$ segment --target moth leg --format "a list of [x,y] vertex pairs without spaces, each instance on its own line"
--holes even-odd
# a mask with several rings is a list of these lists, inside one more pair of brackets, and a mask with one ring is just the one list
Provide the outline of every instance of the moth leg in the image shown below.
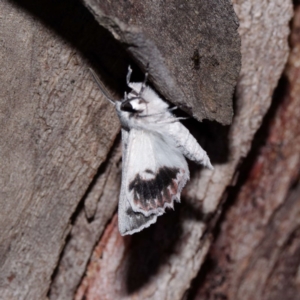
[[149,71],[149,62],[146,67],[145,77],[143,82],[142,85],[141,89],[139,93],[139,96],[141,96],[143,92],[146,87],[146,83],[148,79]]
[[181,117],[177,117],[179,118],[174,118],[167,120],[169,119],[159,122],[156,123],[158,124],[166,124],[178,122],[180,120],[185,120],[190,118]]
[[161,112],[161,113],[148,114],[142,115],[137,115],[137,117],[142,118],[150,117],[155,116],[161,115],[166,113],[165,112]]
[[129,86],[132,72],[131,66],[129,64],[128,68],[127,77],[126,75],[126,80],[127,86]]
[[[151,114],[140,115],[136,116],[142,118],[156,116],[160,115],[165,114],[165,111],[163,111],[163,112]],[[179,107],[174,107],[170,109],[167,109],[168,112],[170,112],[177,109]],[[189,119],[187,118],[176,118],[179,119]]]

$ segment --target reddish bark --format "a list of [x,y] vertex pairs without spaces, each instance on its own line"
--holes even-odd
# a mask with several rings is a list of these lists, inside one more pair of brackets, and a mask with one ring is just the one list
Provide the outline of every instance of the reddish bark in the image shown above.
[[[228,197],[229,204],[220,223],[220,231],[209,253],[207,261],[195,285],[200,284],[195,299],[273,299],[300,299],[299,271],[300,259],[300,190],[299,179],[300,157],[300,32],[300,7],[297,7],[292,24],[292,33],[290,38],[291,50],[287,65],[282,79],[275,93],[272,106],[260,130],[254,139],[252,150],[241,171],[241,178],[238,185]],[[239,187],[241,191],[235,192]]]

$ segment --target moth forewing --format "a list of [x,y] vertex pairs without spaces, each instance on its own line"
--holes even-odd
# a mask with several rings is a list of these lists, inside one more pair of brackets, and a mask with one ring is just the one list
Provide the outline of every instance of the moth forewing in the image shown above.
[[120,194],[119,198],[118,219],[118,225],[120,233],[122,236],[139,232],[145,228],[156,222],[157,218],[160,214],[154,215],[147,217],[141,213],[134,212],[132,208],[129,200],[127,197],[127,184],[125,179],[127,175],[128,166],[126,166],[127,157],[128,151],[128,147],[130,132],[122,128],[122,160],[123,158],[122,167],[122,180]]
[[180,193],[189,178],[189,170],[185,159],[172,140],[168,140],[159,133],[143,130],[132,129],[129,134],[128,149],[125,162],[126,173],[122,179],[127,187],[125,194],[126,198],[130,203],[133,211],[141,213],[148,217],[153,214],[160,214],[164,213],[167,207],[174,208],[174,201],[180,201]]

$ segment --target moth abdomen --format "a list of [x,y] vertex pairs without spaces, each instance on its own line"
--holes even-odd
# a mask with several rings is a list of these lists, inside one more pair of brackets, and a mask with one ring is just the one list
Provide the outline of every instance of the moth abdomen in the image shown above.
[[201,164],[210,169],[214,169],[210,162],[210,160],[205,150],[201,147],[197,141],[191,134],[188,129],[179,122],[177,122],[169,125],[169,133],[175,142],[180,152],[186,157],[191,160],[197,162],[195,163]]

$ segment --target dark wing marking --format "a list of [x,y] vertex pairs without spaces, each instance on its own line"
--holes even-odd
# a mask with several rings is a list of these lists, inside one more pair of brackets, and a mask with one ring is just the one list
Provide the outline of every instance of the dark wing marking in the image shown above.
[[[126,184],[124,180],[122,180],[121,192],[119,202],[118,215],[119,231],[122,236],[129,234],[133,234],[139,232],[144,229],[148,227],[156,222],[157,218],[160,214],[152,215],[147,217],[143,214],[138,212],[134,212],[129,202],[126,198],[126,193],[125,195],[124,189],[126,189]],[[123,129],[122,130],[122,150],[123,160],[126,161],[128,146],[129,132]],[[125,168],[123,168],[122,172],[122,176],[124,176]],[[152,170],[147,170],[150,171]]]
[[180,194],[189,177],[189,170],[185,158],[171,139],[156,132],[141,130],[131,129],[128,142],[128,155],[126,161],[126,169],[124,185],[124,194],[129,202],[134,212],[138,212],[143,214],[148,217],[153,214],[160,214],[164,213],[167,207],[173,208],[175,201],[180,201]]
[[121,235],[132,234],[138,232],[156,222],[158,216],[162,215],[167,207],[173,207],[175,201],[180,201],[180,194],[189,177],[189,172],[185,158],[172,142],[168,140],[160,134],[141,130],[132,129],[128,132],[122,131],[123,157],[122,183],[119,204],[119,210],[118,215],[119,221],[119,228]]
[[146,212],[147,212],[168,206],[173,208],[173,200],[179,201],[178,192],[180,193],[179,188],[179,183],[183,178],[185,171],[184,169],[172,168],[164,166],[158,169],[157,174],[155,174],[151,171],[152,174],[154,174],[154,178],[150,179],[142,179],[139,173],[129,184],[129,192],[133,191],[133,200],[136,207]]

